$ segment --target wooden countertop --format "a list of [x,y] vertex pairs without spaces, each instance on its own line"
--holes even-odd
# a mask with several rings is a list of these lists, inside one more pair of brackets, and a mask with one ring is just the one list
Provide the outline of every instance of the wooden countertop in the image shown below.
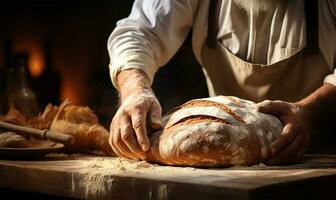
[[242,167],[207,169],[199,169],[187,167],[172,167],[153,165],[142,162],[136,162],[118,158],[77,155],[51,154],[42,160],[28,161],[0,160],[0,187],[48,194],[66,197],[96,199],[219,199],[291,199],[319,197],[325,196],[329,199],[336,199],[336,155],[306,155],[304,162],[295,165],[266,167],[261,165],[249,167]]

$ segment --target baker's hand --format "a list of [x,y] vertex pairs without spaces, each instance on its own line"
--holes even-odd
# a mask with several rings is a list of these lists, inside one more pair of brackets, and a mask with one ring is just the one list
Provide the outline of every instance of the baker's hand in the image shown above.
[[114,117],[111,124],[109,143],[114,151],[119,156],[126,157],[132,159],[145,159],[145,151],[148,151],[150,147],[150,142],[147,133],[147,128],[158,129],[162,127],[161,116],[161,107],[150,86],[150,82],[149,78],[145,72],[139,69],[131,69],[133,68],[120,71],[116,78],[116,85],[120,95],[121,101],[121,105]]
[[284,126],[279,138],[274,141],[271,145],[271,156],[268,161],[271,165],[294,162],[301,157],[304,152],[308,148],[310,140],[309,125],[309,115],[308,111],[304,107],[297,104],[281,101],[271,101],[267,100],[257,104],[258,111],[274,115],[280,119]]
[[129,96],[124,99],[119,109],[113,119],[111,125],[111,132],[109,141],[112,148],[118,156],[126,157],[132,159],[144,159],[144,152],[150,148],[150,142],[147,133],[146,125],[148,124],[152,129],[159,129],[162,127],[161,116],[161,107],[158,101],[153,93],[150,89],[146,89],[142,90],[134,91]]

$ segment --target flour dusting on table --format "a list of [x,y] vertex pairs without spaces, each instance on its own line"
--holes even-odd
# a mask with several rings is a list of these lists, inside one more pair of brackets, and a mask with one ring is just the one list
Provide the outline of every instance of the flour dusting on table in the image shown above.
[[81,167],[84,173],[85,173],[84,180],[82,180],[81,184],[85,189],[86,194],[86,198],[101,196],[106,193],[108,188],[113,187],[114,179],[112,174],[123,174],[127,175],[129,173],[140,173],[137,170],[154,168],[155,164],[150,164],[144,161],[135,161],[123,158],[95,158],[91,160],[86,160],[81,162]]
[[[230,173],[239,175],[240,176],[249,176],[251,171],[257,172],[261,170],[262,173],[267,166],[261,163],[250,167],[241,167],[237,166],[223,169],[217,168],[206,168],[200,169],[192,167],[181,167],[165,166],[148,163],[144,161],[136,161],[118,157],[97,157],[88,155],[64,154],[49,154],[48,157],[57,159],[74,160],[78,165],[80,176],[73,174],[73,182],[79,182],[79,188],[73,184],[72,191],[82,191],[85,199],[99,199],[104,197],[112,191],[118,190],[118,182],[120,182],[123,176],[128,177],[148,178],[149,176],[153,179],[157,179],[161,180],[166,178],[173,177],[177,180],[185,181],[186,177],[195,178],[195,174],[198,174],[197,179],[207,182],[216,181],[218,178],[218,169],[222,170],[223,174],[227,180],[231,179],[236,175],[228,176],[225,175],[227,171],[231,171]],[[167,184],[163,183],[161,184],[157,184],[157,187],[151,187],[153,197],[158,198],[168,195],[170,189],[164,189]]]
[[102,158],[98,158],[86,161],[82,161],[82,167],[88,169],[90,169],[90,172],[96,173],[107,174],[112,171],[116,171],[124,173],[138,169],[150,168],[156,166],[153,164],[151,164],[144,161],[136,161],[118,157],[119,158],[108,159]]

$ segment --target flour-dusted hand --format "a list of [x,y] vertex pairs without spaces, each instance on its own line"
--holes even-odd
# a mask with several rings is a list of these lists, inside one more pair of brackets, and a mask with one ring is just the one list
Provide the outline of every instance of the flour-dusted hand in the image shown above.
[[280,119],[284,126],[281,134],[278,139],[271,144],[272,154],[268,162],[273,165],[277,164],[293,162],[294,161],[301,157],[304,152],[308,148],[310,140],[308,111],[303,107],[298,104],[291,103],[282,101],[271,101],[267,100],[257,104],[258,111],[274,115]]
[[140,158],[144,160],[143,152],[147,151],[150,147],[150,143],[147,134],[147,123],[152,129],[157,129],[161,128],[162,124],[161,119],[161,108],[159,102],[151,91],[138,91],[128,97],[121,105],[114,118],[112,122],[112,132],[110,140],[110,143],[115,151],[120,156],[136,159]]
[[119,74],[120,78],[118,77],[120,83],[121,105],[114,117],[111,124],[111,130],[109,142],[115,152],[119,156],[126,157],[132,159],[144,159],[144,152],[149,151],[150,145],[147,127],[154,129],[160,129],[162,126],[161,116],[162,110],[160,105],[152,90],[150,89],[148,80],[144,74],[138,70],[128,70]]

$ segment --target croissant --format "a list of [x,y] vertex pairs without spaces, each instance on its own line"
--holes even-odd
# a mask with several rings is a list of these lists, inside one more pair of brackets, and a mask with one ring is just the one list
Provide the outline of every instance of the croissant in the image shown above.
[[[1,117],[1,120],[38,129],[47,129],[67,134],[74,136],[75,140],[74,144],[68,145],[67,144],[66,149],[73,152],[88,152],[100,155],[114,155],[113,151],[109,145],[108,141],[109,133],[102,125],[100,125],[97,117],[89,107],[85,107],[72,105],[69,100],[65,100],[60,106],[55,106],[51,104],[48,104],[42,113],[38,117],[28,118],[13,108],[11,108],[6,116]],[[6,137],[7,141],[8,137]]]

